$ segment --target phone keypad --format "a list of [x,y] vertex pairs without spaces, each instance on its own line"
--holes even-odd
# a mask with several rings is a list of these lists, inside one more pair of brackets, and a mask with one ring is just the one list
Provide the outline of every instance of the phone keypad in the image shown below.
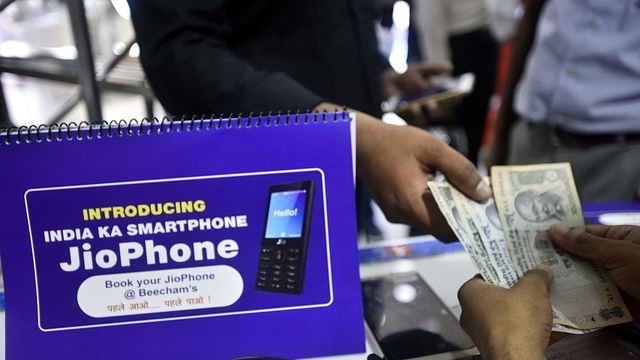
[[260,259],[256,287],[257,290],[297,294],[302,291],[301,260],[301,249],[297,247],[290,247],[286,248],[274,246],[266,246],[261,249]]

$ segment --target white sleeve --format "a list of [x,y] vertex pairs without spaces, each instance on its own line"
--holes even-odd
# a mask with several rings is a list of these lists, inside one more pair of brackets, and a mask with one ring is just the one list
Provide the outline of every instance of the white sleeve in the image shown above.
[[411,15],[412,23],[415,27],[420,49],[423,59],[430,61],[443,61],[450,60],[450,53],[448,40],[449,36],[448,0],[414,0],[412,4]]

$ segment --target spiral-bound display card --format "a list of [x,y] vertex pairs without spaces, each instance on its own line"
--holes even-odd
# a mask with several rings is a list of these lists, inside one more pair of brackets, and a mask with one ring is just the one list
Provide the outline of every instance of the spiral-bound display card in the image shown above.
[[5,169],[0,185],[3,203],[0,221],[0,244],[6,291],[6,359],[70,359],[226,359],[250,356],[300,358],[364,352],[364,336],[358,271],[357,236],[355,223],[352,122],[348,113],[335,113],[152,122],[121,122],[12,129],[0,133],[0,151]]

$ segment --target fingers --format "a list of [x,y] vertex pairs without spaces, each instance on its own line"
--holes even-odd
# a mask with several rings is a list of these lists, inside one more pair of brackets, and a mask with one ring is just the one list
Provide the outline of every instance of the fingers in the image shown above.
[[[531,291],[542,294],[547,294],[547,290],[551,282],[553,277],[551,268],[545,264],[541,264],[528,272],[522,277],[514,287],[518,291]],[[468,303],[473,302],[477,295],[489,290],[493,289],[494,291],[499,288],[495,285],[490,284],[483,280],[481,276],[476,275],[476,276],[464,283],[458,291],[458,298],[463,309]],[[501,290],[508,291],[506,289]]]
[[581,257],[600,263],[608,270],[609,274],[618,287],[637,299],[640,299],[640,288],[638,281],[640,277],[640,228],[633,226],[591,226],[587,228],[587,232],[570,231],[560,225],[553,225],[549,232],[551,239],[564,249]]
[[597,236],[612,239],[619,239],[621,240],[626,238],[634,233],[638,234],[636,236],[640,238],[640,227],[636,226],[628,225],[615,226],[597,225],[590,225],[585,228],[587,232]]
[[434,63],[426,62],[422,62],[418,65],[423,76],[427,76],[450,72],[453,70],[453,66],[451,62],[446,61],[444,62],[432,62]]
[[[551,267],[545,264],[541,264],[526,273],[518,282],[514,287],[526,287],[526,288],[538,290],[544,293],[551,283],[553,277]],[[465,296],[466,294],[481,290],[486,287],[496,288],[497,287],[483,280],[481,276],[476,275],[462,286],[459,292],[459,295]]]
[[508,358],[543,358],[541,355],[548,344],[552,325],[552,309],[547,290],[552,278],[551,270],[548,266],[542,265],[530,271],[511,289],[507,289],[487,283],[478,278],[473,278],[465,283],[458,292],[458,296],[462,310],[460,322],[463,327],[471,337],[482,354],[489,358],[497,359]]
[[487,200],[492,196],[492,192],[490,186],[484,181],[474,165],[464,156],[447,145],[443,143],[441,144],[434,144],[434,146],[441,146],[437,156],[430,156],[435,169],[443,173],[448,182],[454,186],[464,194],[475,201],[483,202]]
[[430,112],[434,112],[438,111],[439,107],[439,106],[437,101],[433,99],[427,99],[424,103],[425,108]]
[[391,80],[398,88],[404,92],[413,92],[425,90],[430,87],[430,77],[436,75],[449,72],[453,69],[451,62],[441,62],[437,63],[423,62],[418,62],[416,63],[411,63],[408,68],[404,73],[393,76],[386,75],[386,80]]
[[620,244],[619,240],[614,240],[599,236],[597,235],[601,234],[606,235],[606,229],[599,227],[590,227],[590,229],[596,233],[570,231],[565,227],[559,224],[555,224],[550,228],[549,233],[552,240],[561,247],[566,250],[581,257],[606,264],[606,260],[610,258],[610,253],[616,246]]

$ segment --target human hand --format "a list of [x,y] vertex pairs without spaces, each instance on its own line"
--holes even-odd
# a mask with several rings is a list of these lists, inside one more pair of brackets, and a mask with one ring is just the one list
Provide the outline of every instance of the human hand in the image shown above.
[[432,76],[451,72],[454,66],[449,62],[442,62],[434,63],[423,61],[409,64],[407,70],[401,74],[392,69],[385,70],[382,75],[382,79],[386,97],[388,98],[394,96],[427,90],[431,85],[429,80]]
[[414,101],[406,102],[396,108],[394,112],[409,124],[422,128],[432,124],[451,123],[454,119],[457,102],[451,101],[445,101],[439,102],[434,99],[425,99],[420,101]]
[[357,142],[356,150],[357,156],[357,173],[389,221],[408,224],[426,231],[432,234],[441,241],[455,241],[455,237],[439,209],[427,185],[428,181],[433,180],[437,172],[441,172],[450,183],[472,199],[485,202],[491,195],[491,190],[482,178],[473,164],[463,156],[445,143],[426,131],[410,126],[397,126],[385,124],[368,115],[358,112],[356,116]]
[[552,279],[551,268],[545,265],[541,265],[526,273],[519,282],[509,290],[486,282],[480,278],[476,277],[466,282],[459,290],[458,296],[462,310],[460,321],[462,326],[472,339],[485,360],[498,359],[544,359],[544,352],[549,343],[553,321],[551,304],[548,295],[548,287]]
[[601,263],[608,271],[612,279],[620,289],[624,300],[635,321],[640,322],[640,227],[627,225],[619,226],[589,225],[584,232],[570,231],[562,225],[557,224],[550,228],[549,235],[554,242],[564,249],[581,257]]

